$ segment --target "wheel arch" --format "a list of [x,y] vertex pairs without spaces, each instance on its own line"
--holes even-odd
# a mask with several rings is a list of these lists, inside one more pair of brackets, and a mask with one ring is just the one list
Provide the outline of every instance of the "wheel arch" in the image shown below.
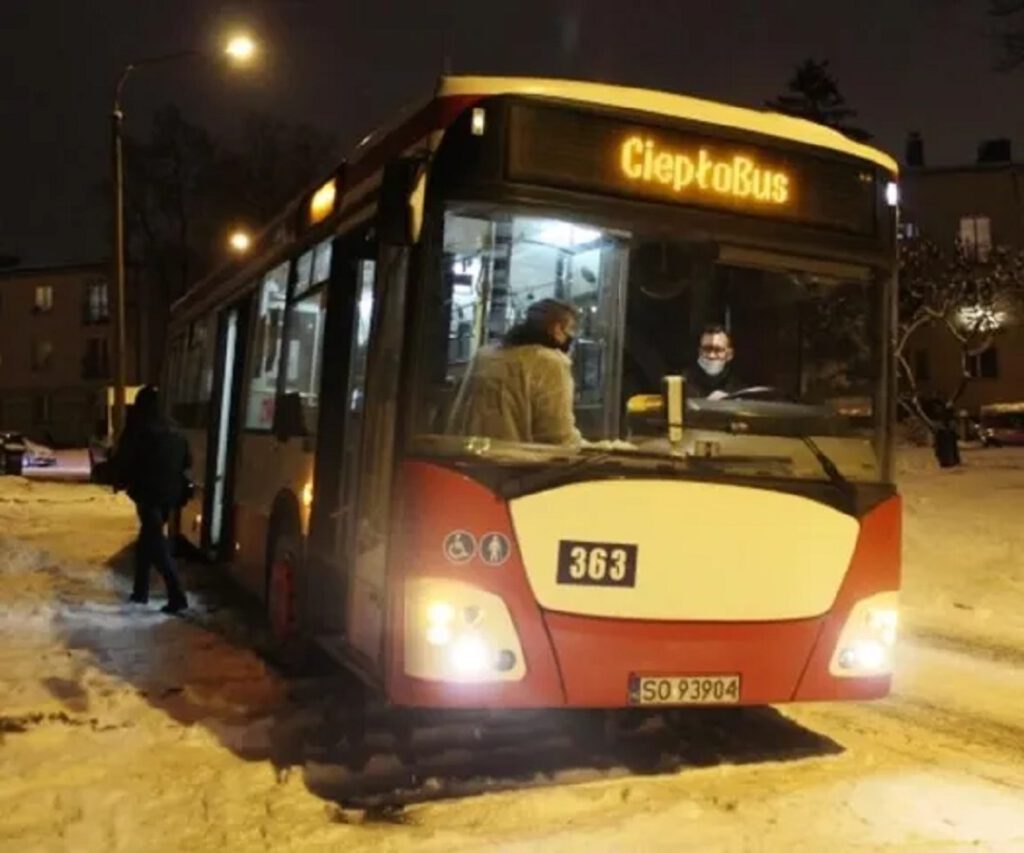
[[281,535],[294,536],[301,544],[303,540],[300,504],[297,495],[290,489],[282,489],[276,495],[271,507],[266,539],[263,572],[264,601],[269,601],[269,587],[272,561],[277,540]]

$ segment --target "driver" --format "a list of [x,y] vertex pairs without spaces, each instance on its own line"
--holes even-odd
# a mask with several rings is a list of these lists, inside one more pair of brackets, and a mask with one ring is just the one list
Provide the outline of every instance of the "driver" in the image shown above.
[[722,325],[714,324],[705,326],[701,333],[696,365],[685,373],[687,396],[716,400],[725,398],[730,394],[741,389],[743,385],[737,382],[732,367],[734,351],[730,334]]

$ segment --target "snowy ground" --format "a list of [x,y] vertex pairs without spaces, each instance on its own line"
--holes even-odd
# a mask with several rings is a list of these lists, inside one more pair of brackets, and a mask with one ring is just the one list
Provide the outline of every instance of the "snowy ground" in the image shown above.
[[698,722],[691,747],[681,746],[682,764],[703,765],[660,775],[619,775],[583,784],[491,794],[410,807],[399,815],[367,815],[340,807],[323,791],[333,769],[315,757],[310,732],[328,717],[338,685],[322,676],[285,680],[254,651],[260,640],[206,569],[192,569],[189,585],[202,590],[196,619],[182,620],[122,603],[129,589],[124,551],[135,526],[129,503],[95,486],[0,477],[0,851],[289,850],[667,850],[1024,849],[1024,450],[968,452],[963,470],[939,471],[924,451],[908,451],[901,462],[901,485],[906,499],[904,624],[894,696],[874,704],[793,706],[750,716],[724,734],[709,720],[704,744]]

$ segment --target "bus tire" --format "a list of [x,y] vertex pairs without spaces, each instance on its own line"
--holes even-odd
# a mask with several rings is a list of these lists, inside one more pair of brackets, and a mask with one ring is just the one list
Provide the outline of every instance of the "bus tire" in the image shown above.
[[303,657],[302,626],[301,606],[302,602],[303,562],[301,537],[292,526],[285,523],[275,525],[268,548],[268,561],[266,577],[265,609],[273,655],[287,666],[297,665]]

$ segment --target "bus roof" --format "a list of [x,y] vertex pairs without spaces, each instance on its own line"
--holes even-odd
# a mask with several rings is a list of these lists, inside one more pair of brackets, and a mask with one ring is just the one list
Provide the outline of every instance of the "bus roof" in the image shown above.
[[537,78],[466,76],[442,77],[437,97],[464,96],[522,95],[551,98],[616,107],[641,112],[687,119],[725,127],[730,127],[826,148],[872,162],[896,174],[899,167],[894,159],[880,150],[854,141],[835,130],[813,122],[769,111],[760,111],[663,91],[581,81]]
[[[363,138],[343,161],[346,184],[341,191],[337,210],[347,214],[354,207],[366,204],[365,193],[352,191],[371,183],[389,158],[417,147],[431,147],[458,112],[474,102],[492,96],[515,95],[613,107],[640,113],[686,119],[720,127],[734,128],[827,149],[879,165],[893,174],[899,173],[897,163],[885,153],[852,140],[837,131],[815,123],[769,111],[760,111],[667,92],[585,81],[521,77],[443,76],[430,96],[415,102]],[[195,284],[172,305],[172,314],[190,313],[235,291],[234,281],[265,265],[268,251],[272,255],[281,248],[275,236],[313,189],[308,187],[259,232],[248,260],[227,262]]]

